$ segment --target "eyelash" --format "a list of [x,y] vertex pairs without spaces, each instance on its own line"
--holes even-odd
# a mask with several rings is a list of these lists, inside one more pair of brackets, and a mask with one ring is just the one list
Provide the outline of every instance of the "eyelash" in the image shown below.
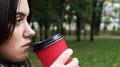
[[17,22],[19,22],[23,20],[21,18],[17,18],[16,21]]

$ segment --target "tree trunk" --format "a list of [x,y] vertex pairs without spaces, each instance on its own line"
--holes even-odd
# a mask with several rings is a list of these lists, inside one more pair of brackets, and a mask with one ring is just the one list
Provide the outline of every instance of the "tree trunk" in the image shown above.
[[52,37],[55,33],[55,31],[54,26],[55,28],[54,24],[50,27],[52,27],[51,31],[51,35]]
[[48,28],[49,30],[48,25],[46,21],[44,24],[45,29],[44,30],[44,39],[47,39],[48,37]]
[[[73,17],[72,19],[72,14],[73,13],[69,12],[68,19],[69,30],[68,31],[68,35],[71,35],[71,25],[72,21]],[[71,11],[72,11],[72,10],[71,9]]]
[[44,40],[43,39],[43,23],[42,22],[44,21],[38,21],[39,28],[39,32],[40,36],[39,34],[40,38],[40,41]]
[[91,25],[90,29],[91,27],[90,36],[90,41],[94,41],[94,30],[95,32],[94,28],[95,29],[96,17],[96,13],[95,9],[97,6],[97,2],[95,1],[93,1],[92,7],[93,11],[92,12],[92,18],[91,23],[90,27]]
[[57,27],[56,33],[60,33],[60,26],[58,24]]
[[62,22],[61,24],[61,34],[65,35],[64,34],[64,30]]
[[93,31],[94,27],[93,28],[94,24],[92,20],[90,27],[91,31],[90,32],[90,41],[94,41],[94,35],[93,33],[94,29]]
[[[33,44],[36,40],[36,35],[32,37],[32,42]],[[32,21],[32,29],[35,30],[35,27]]]
[[96,20],[95,24],[94,25],[94,33],[97,37],[99,35],[100,29],[100,20]]
[[69,25],[68,34],[70,37],[71,33],[71,22],[69,22],[68,25]]
[[61,9],[60,13],[61,21],[62,19],[61,26],[61,34],[65,35],[64,34],[64,30],[63,26],[64,18],[64,6],[65,0],[61,0],[60,11]]
[[80,25],[81,27],[80,18],[80,17],[76,15],[77,16],[76,23],[76,37],[77,39],[75,40],[79,42],[80,40],[80,36],[81,32],[80,34],[81,29]]
[[[96,8],[99,8],[98,12],[95,12],[99,14],[96,16],[95,27],[95,35],[99,35],[100,29],[101,20],[102,12],[104,1],[104,0],[101,1],[97,3],[99,3],[98,7],[96,4]],[[95,9],[95,6],[94,7]]]

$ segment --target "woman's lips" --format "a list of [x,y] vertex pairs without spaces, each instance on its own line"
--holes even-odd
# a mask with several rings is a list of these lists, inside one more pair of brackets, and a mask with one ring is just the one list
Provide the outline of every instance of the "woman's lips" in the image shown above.
[[30,42],[24,45],[22,46],[27,49],[29,48],[31,43]]

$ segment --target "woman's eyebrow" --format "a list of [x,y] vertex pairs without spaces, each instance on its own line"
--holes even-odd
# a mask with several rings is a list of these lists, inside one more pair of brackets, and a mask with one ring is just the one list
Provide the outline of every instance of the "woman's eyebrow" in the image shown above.
[[22,12],[17,12],[16,16],[17,15],[18,16],[22,16],[22,17],[26,16],[26,14]]

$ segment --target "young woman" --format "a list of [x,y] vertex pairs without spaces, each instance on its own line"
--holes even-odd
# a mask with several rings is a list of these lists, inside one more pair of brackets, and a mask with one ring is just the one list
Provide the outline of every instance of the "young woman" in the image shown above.
[[[35,33],[30,27],[28,23],[29,21],[30,23],[31,15],[30,1],[28,0],[0,0],[0,67],[30,67],[30,66],[27,61],[28,54],[28,50],[30,46],[30,38],[35,35]],[[65,51],[60,55],[60,57],[50,66],[53,67],[78,67],[78,61],[76,58],[72,58],[74,59],[69,63],[70,64],[64,65],[65,61],[69,58],[70,55],[71,57],[72,51],[73,50],[69,49]]]

